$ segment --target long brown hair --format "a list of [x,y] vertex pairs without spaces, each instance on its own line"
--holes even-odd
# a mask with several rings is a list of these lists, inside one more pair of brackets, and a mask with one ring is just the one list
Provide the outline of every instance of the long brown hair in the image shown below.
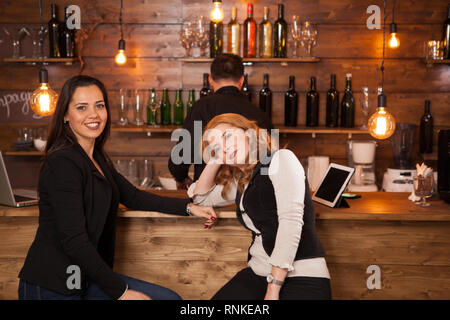
[[[242,129],[245,131],[253,129],[256,134],[256,144],[257,148],[256,151],[257,160],[259,161],[259,153],[260,147],[264,146],[269,154],[275,146],[271,142],[270,134],[263,135],[263,139],[261,142],[260,131],[261,128],[256,124],[256,121],[252,121],[239,114],[231,113],[225,113],[215,117],[209,121],[204,130],[202,138],[202,154],[209,144],[205,139],[205,135],[209,129],[212,129],[221,124],[227,124],[236,128]],[[237,182],[237,187],[240,192],[243,192],[244,186],[249,182],[253,170],[257,163],[249,163],[244,166],[240,167],[223,164],[220,168],[215,179],[216,184],[224,185],[222,196],[225,197],[230,187],[235,179]]]

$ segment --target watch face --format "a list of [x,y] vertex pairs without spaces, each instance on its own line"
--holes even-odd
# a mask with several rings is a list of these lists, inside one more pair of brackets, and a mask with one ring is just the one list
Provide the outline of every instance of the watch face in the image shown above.
[[267,282],[270,283],[272,282],[274,278],[273,278],[272,274],[269,274],[267,277]]

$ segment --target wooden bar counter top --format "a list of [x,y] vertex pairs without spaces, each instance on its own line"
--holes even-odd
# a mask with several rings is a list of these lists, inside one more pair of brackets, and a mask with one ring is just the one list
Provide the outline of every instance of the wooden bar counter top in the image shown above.
[[[317,231],[326,253],[326,258],[331,277],[332,299],[450,299],[450,205],[440,200],[430,199],[430,207],[421,207],[408,200],[408,193],[376,193],[362,193],[360,199],[347,200],[351,208],[330,208],[314,202]],[[247,251],[251,241],[251,234],[236,220],[234,207],[216,208],[220,218],[214,228],[206,231],[203,227],[203,219],[163,214],[158,212],[132,211],[120,206],[118,217],[115,264],[115,271],[171,288],[177,292],[185,299],[208,299],[238,271],[246,266]],[[15,208],[0,206],[0,299],[17,299],[18,274],[35,234],[38,223],[38,207]],[[152,191],[157,194],[175,197],[186,197],[185,191]],[[380,288],[373,288],[374,271],[378,266],[380,271]]]

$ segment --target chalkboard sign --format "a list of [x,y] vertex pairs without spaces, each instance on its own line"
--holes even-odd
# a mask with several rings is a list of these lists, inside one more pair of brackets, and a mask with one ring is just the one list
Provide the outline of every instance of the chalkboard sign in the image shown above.
[[29,103],[30,97],[32,93],[31,91],[0,91],[0,123],[15,122],[40,122],[44,123],[48,122],[51,117],[42,117],[34,113],[31,108]]

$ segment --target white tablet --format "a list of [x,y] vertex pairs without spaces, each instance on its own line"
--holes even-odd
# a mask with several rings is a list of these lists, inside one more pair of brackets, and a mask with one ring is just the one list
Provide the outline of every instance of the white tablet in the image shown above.
[[333,163],[331,163],[328,168],[319,186],[313,195],[312,200],[316,201],[323,204],[331,207],[335,207],[337,202],[340,200],[341,196],[348,184],[354,172],[355,168],[348,167]]

